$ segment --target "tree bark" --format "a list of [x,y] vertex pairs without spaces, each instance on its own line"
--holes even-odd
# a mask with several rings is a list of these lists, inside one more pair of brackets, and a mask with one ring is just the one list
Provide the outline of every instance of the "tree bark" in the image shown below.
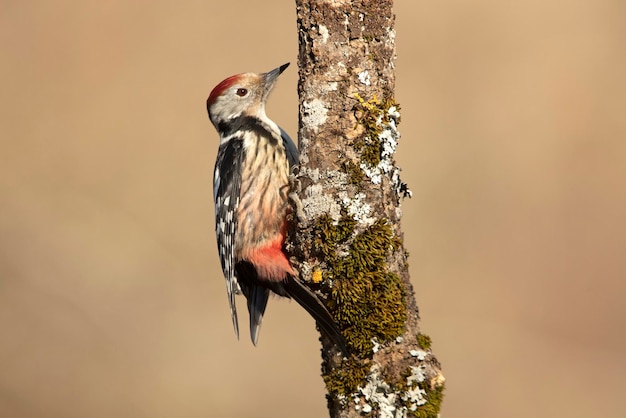
[[391,0],[296,0],[299,41],[299,101],[300,195],[305,215],[295,234],[290,234],[290,250],[304,280],[323,298],[348,341],[351,356],[342,358],[328,338],[322,336],[322,372],[328,391],[330,417],[353,417],[367,415],[386,417],[437,417],[441,403],[444,379],[438,362],[430,348],[430,339],[419,332],[419,314],[409,277],[406,252],[402,244],[400,201],[411,193],[401,179],[393,156],[400,137],[397,127],[400,117],[398,104],[394,100],[395,74],[395,19]]

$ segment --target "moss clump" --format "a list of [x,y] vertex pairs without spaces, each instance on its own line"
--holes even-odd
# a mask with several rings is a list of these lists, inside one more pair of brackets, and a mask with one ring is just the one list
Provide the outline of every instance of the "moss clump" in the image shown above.
[[417,341],[419,345],[423,350],[427,350],[430,349],[431,345],[431,338],[427,335],[420,333],[418,333],[417,337]]
[[329,301],[329,310],[342,329],[353,354],[362,359],[371,357],[374,339],[381,343],[391,341],[402,334],[407,316],[403,286],[398,275],[388,271],[387,256],[399,247],[399,243],[386,219],[380,219],[360,233],[354,235],[355,221],[344,211],[336,225],[328,215],[320,217],[316,223],[314,249],[317,253],[325,269],[324,276],[333,280]]
[[401,106],[392,98],[388,98],[381,101],[375,96],[371,99],[366,101],[357,92],[355,96],[358,101],[356,109],[358,123],[365,127],[365,133],[354,141],[352,145],[356,151],[360,153],[360,160],[370,166],[375,167],[379,165],[382,158],[383,142],[379,139],[384,127],[390,123],[390,119],[388,111],[391,107],[395,107],[399,111]]
[[348,215],[346,210],[342,209],[339,221],[335,224],[332,218],[329,214],[325,214],[319,217],[314,225],[313,230],[314,237],[313,250],[320,259],[328,264],[334,264],[337,258],[336,252],[338,245],[344,243],[353,235],[357,221]]
[[359,386],[363,385],[370,367],[370,363],[355,359],[348,359],[343,362],[340,367],[334,368],[330,373],[322,375],[328,391],[331,396],[335,396],[339,394],[346,395],[357,392]]
[[363,182],[365,175],[363,171],[360,166],[355,163],[351,161],[348,161],[343,163],[342,167],[342,171],[348,175],[348,183],[352,185],[356,186],[358,191],[362,190]]

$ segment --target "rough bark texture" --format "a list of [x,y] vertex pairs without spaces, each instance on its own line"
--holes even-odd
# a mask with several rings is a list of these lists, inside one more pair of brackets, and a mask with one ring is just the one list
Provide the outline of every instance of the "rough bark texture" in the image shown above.
[[326,337],[322,338],[322,372],[327,386],[329,410],[332,417],[351,417],[367,415],[386,417],[436,417],[439,411],[444,381],[439,364],[430,349],[430,339],[419,332],[419,314],[409,277],[400,224],[402,198],[411,193],[401,181],[393,156],[398,139],[399,108],[394,99],[395,36],[392,0],[296,0],[299,37],[299,145],[301,154],[300,185],[305,218],[292,238],[291,251],[304,279],[309,281],[312,288],[325,297],[330,310],[342,329],[350,347],[350,358],[342,358]]

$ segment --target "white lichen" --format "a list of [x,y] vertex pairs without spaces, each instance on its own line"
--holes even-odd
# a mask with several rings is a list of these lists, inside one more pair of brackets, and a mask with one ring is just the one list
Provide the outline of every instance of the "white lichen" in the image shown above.
[[348,193],[342,190],[339,194],[342,205],[353,219],[362,224],[369,226],[373,224],[375,220],[369,216],[371,212],[371,206],[366,201],[367,197],[365,193],[357,193],[353,198],[349,197]]
[[424,361],[428,353],[426,351],[420,350],[410,350],[409,353],[411,356],[416,357],[421,361]]
[[385,38],[385,43],[387,47],[389,47],[393,48],[395,45],[396,31],[390,27],[386,27],[385,30],[387,32],[387,36]]
[[365,163],[361,163],[360,166],[361,169],[364,173],[371,181],[374,184],[380,184],[382,181],[382,175],[379,168],[377,167],[371,167],[367,164]]
[[376,407],[378,410],[378,416],[382,418],[399,418],[404,416],[405,408],[401,407],[396,407],[396,401],[398,396],[393,390],[391,386],[381,377],[379,365],[374,365],[370,370],[366,380],[367,384],[363,387],[359,387],[357,393],[353,394],[353,398],[355,403],[355,409],[364,413],[369,413]]
[[368,71],[366,69],[358,74],[358,77],[359,81],[367,86],[370,86],[371,84],[371,79]]
[[426,396],[427,395],[425,390],[420,388],[419,383],[425,382],[426,376],[424,372],[425,366],[410,366],[411,371],[411,375],[407,377],[406,382],[410,389],[406,391],[401,395],[401,399],[409,402],[410,405],[409,410],[414,411],[420,406],[426,404],[427,401]]
[[[387,32],[387,36],[385,38],[385,47],[390,50],[395,50],[395,42],[396,34],[395,30],[390,27],[386,27],[385,30]],[[391,69],[395,69],[395,64],[396,56],[395,54],[389,62],[389,67],[390,65]]]
[[360,163],[360,168],[373,184],[380,184],[384,175],[391,175],[391,182],[398,195],[409,196],[413,195],[406,185],[400,178],[400,170],[395,164],[393,157],[398,146],[400,135],[397,125],[400,115],[397,106],[391,106],[387,111],[386,118],[381,114],[376,121],[376,125],[381,127],[381,131],[376,138],[365,138],[368,142],[376,141],[381,144],[381,157],[380,161],[376,166],[372,166],[364,162]]
[[318,31],[322,38],[321,41],[324,45],[328,40],[329,36],[329,32],[326,26],[322,25],[319,25],[318,30]]
[[320,182],[309,186],[305,191],[305,196],[302,200],[303,207],[306,214],[309,219],[315,219],[327,213],[334,219],[339,219],[341,210],[341,206],[336,202],[335,198],[325,193],[324,186]]
[[399,119],[400,115],[399,111],[398,111],[396,106],[391,106],[388,110],[388,115],[394,118],[395,119],[393,122],[395,127],[395,120],[396,120]]
[[303,178],[309,177],[312,184],[305,189],[302,201],[304,211],[308,219],[315,219],[327,213],[336,224],[341,216],[342,205],[352,208],[347,210],[357,219],[370,219],[367,216],[372,209],[368,205],[362,205],[361,202],[365,196],[358,196],[355,201],[349,198],[347,192],[340,192],[338,196],[329,194],[327,190],[335,190],[339,188],[347,182],[347,174],[343,172],[335,170],[329,170],[309,169],[305,167],[301,167],[299,175]]
[[322,100],[318,99],[313,99],[313,100],[305,102],[303,104],[304,111],[302,120],[303,124],[312,128],[314,132],[318,132],[320,126],[321,126],[326,122],[328,110],[325,104]]
[[373,342],[373,347],[372,349],[373,353],[377,353],[379,350],[381,346],[377,340],[375,337],[371,339],[372,344]]
[[[410,370],[411,374],[406,378],[406,384],[408,389],[401,391],[386,382],[381,375],[381,366],[375,363],[371,368],[366,378],[366,382],[365,386],[359,386],[357,392],[351,395],[354,402],[356,410],[366,414],[376,409],[378,410],[378,416],[384,418],[398,418],[405,417],[408,411],[416,411],[418,407],[427,403],[427,391],[421,387],[427,379],[426,370],[426,366],[422,364],[418,366],[410,366]],[[422,350],[411,350],[409,354],[423,361],[427,353]],[[371,339],[376,348],[378,344],[376,339]]]

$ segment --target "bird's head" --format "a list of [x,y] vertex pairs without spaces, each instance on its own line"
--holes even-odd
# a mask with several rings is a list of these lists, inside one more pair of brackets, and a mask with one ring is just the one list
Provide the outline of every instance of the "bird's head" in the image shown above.
[[235,75],[227,78],[218,84],[211,92],[207,100],[207,110],[211,121],[216,128],[219,124],[243,115],[250,116],[265,117],[265,103],[270,92],[278,77],[289,65],[289,62],[277,68],[265,73],[247,73]]

